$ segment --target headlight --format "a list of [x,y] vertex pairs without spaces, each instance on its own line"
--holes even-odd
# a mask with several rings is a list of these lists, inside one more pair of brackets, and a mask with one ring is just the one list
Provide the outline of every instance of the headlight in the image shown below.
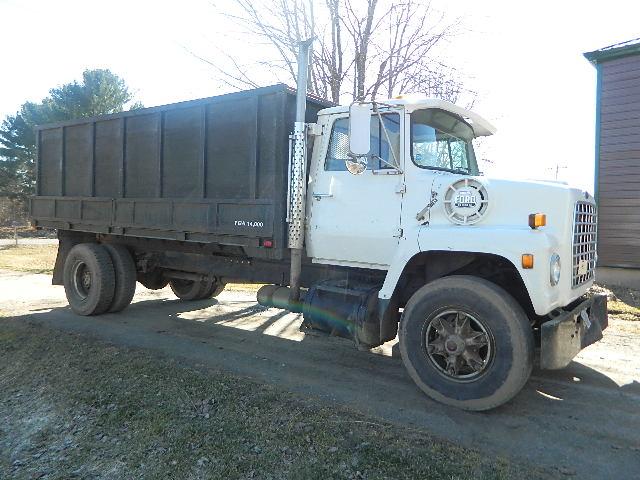
[[561,267],[560,256],[557,254],[553,254],[550,259],[550,282],[552,286],[557,285],[560,279],[561,271]]

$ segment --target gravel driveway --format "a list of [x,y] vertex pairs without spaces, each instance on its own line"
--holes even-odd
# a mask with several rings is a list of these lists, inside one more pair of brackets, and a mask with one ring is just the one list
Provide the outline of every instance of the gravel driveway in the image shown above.
[[77,317],[68,310],[62,287],[50,286],[50,276],[0,271],[0,315],[22,318],[66,331],[89,334],[120,345],[150,349],[189,362],[215,366],[299,393],[317,397],[330,404],[345,404],[362,412],[414,427],[467,446],[523,460],[556,470],[559,476],[581,478],[637,478],[640,468],[640,323],[611,319],[604,340],[583,351],[568,368],[555,372],[535,371],[524,391],[508,404],[488,413],[468,413],[438,404],[421,394],[406,374],[392,341],[371,353],[357,352],[350,341],[299,331],[300,316],[275,309],[264,309],[256,304],[254,292],[227,290],[215,300],[192,302],[177,302],[169,290],[149,291],[139,285],[134,304],[122,313],[91,317]]

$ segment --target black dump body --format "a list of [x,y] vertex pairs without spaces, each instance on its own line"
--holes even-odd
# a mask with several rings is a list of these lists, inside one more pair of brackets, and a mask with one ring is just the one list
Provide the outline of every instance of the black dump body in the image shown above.
[[[36,226],[83,232],[218,244],[223,248],[242,248],[247,255],[269,259],[280,259],[287,256],[286,212],[289,135],[293,129],[295,117],[295,91],[283,85],[268,87],[203,99],[38,127],[37,190],[30,203],[31,216]],[[307,122],[316,122],[318,110],[331,105],[317,100],[307,99]],[[263,248],[263,240],[271,240],[274,248]]]

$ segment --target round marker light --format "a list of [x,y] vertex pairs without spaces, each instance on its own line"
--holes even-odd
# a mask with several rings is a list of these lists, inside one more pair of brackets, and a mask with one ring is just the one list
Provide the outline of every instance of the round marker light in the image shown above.
[[561,273],[561,265],[560,256],[557,254],[553,254],[550,259],[550,282],[553,287],[558,284],[560,279]]

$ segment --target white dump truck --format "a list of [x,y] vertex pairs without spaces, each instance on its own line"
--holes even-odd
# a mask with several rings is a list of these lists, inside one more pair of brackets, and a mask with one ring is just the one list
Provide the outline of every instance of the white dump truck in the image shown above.
[[228,282],[266,283],[257,294],[259,303],[303,313],[303,325],[353,339],[358,348],[365,350],[398,338],[402,360],[419,389],[440,402],[471,410],[489,410],[513,398],[527,382],[536,359],[542,369],[564,368],[581,349],[600,339],[607,324],[606,297],[585,295],[593,283],[596,260],[596,203],[587,192],[558,183],[492,179],[479,173],[473,139],[495,133],[494,127],[479,115],[442,100],[410,97],[334,106],[305,95],[304,80],[296,91],[282,85],[165,106],[38,127],[37,191],[30,204],[33,223],[39,228],[57,228],[60,242],[52,283],[64,285],[71,308],[81,316],[120,311],[131,302],[137,281],[149,288],[171,287],[182,300],[205,300],[217,295]]

